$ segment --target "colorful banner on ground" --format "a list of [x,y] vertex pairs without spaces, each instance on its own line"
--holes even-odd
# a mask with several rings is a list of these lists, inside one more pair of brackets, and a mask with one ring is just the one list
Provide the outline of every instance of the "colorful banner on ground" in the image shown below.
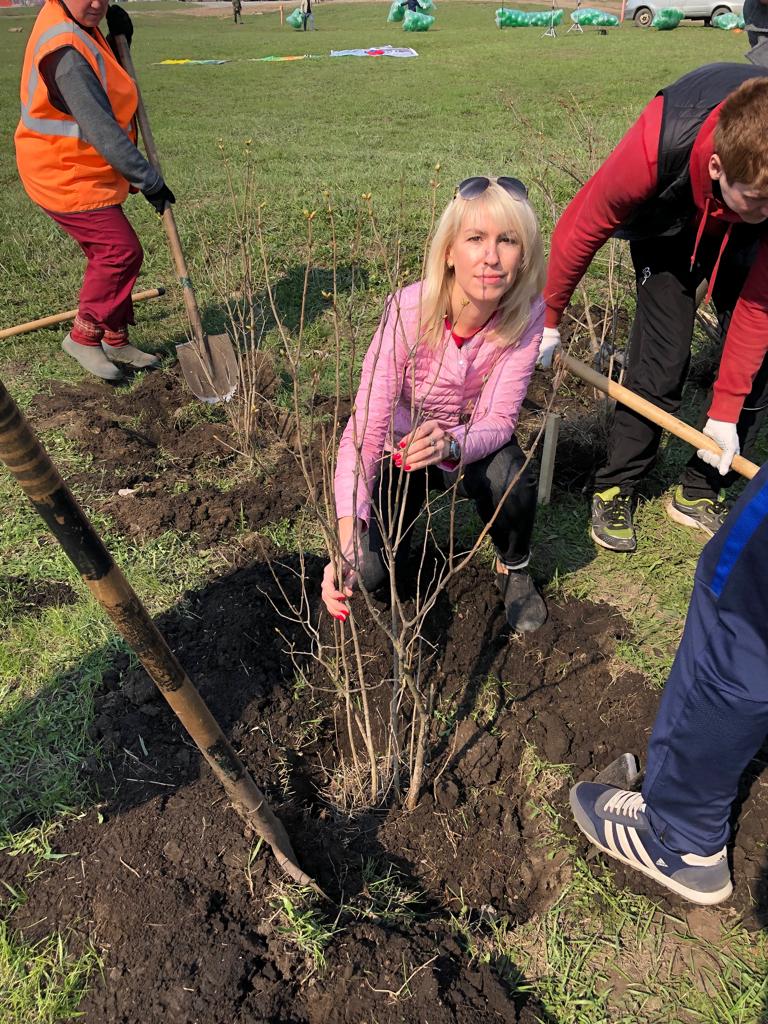
[[375,47],[368,49],[335,50],[330,53],[330,57],[355,56],[365,57],[368,56],[378,57],[383,56],[403,58],[417,57],[418,53],[413,48],[407,47],[395,47],[386,45],[379,47]]
[[[301,55],[271,55],[255,58],[240,58],[233,61],[225,59],[213,59],[171,58],[156,62],[156,66],[201,65],[220,65],[232,62],[288,62],[309,59],[318,59],[324,55],[303,54]],[[404,58],[419,57],[418,52],[410,47],[396,47],[387,45],[365,49],[333,50],[328,56],[335,57],[355,56],[360,57],[389,57]]]

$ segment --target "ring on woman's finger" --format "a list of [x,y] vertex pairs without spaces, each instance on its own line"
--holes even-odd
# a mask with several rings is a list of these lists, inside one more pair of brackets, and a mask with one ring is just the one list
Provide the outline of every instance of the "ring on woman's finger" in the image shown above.
[[431,438],[430,440],[430,444],[433,449],[435,449],[437,445],[437,442],[435,438]]

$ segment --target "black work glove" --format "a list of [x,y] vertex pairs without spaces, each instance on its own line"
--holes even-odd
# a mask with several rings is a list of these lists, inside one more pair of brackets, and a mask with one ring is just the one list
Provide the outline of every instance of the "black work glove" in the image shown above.
[[163,181],[160,188],[150,193],[142,190],[142,194],[155,209],[158,215],[162,216],[166,203],[175,204],[175,197],[173,193]]
[[[133,34],[133,24],[131,19],[127,12],[121,7],[113,3],[108,6],[106,14],[106,19],[110,37],[119,35],[123,35],[130,47]],[[112,39],[108,39],[110,47],[115,50]]]

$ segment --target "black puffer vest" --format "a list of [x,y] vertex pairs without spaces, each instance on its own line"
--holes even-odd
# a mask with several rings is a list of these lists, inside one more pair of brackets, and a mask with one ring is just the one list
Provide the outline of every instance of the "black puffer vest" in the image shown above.
[[745,81],[758,77],[768,77],[768,69],[732,63],[716,63],[707,65],[687,74],[657,94],[664,97],[658,156],[658,182],[656,195],[641,205],[615,232],[615,236],[632,241],[678,234],[692,222],[696,211],[690,180],[690,155],[699,131],[712,110]]

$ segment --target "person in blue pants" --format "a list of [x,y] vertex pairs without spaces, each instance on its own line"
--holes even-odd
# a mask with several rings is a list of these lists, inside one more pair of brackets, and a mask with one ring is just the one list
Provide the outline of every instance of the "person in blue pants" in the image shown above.
[[768,736],[768,462],[748,485],[723,526],[701,552],[683,636],[663,694],[649,744],[645,779],[641,794],[598,783],[579,783],[571,789],[570,803],[578,828],[601,850],[697,904],[712,905],[727,899],[733,891],[726,854],[730,815],[742,773]]

